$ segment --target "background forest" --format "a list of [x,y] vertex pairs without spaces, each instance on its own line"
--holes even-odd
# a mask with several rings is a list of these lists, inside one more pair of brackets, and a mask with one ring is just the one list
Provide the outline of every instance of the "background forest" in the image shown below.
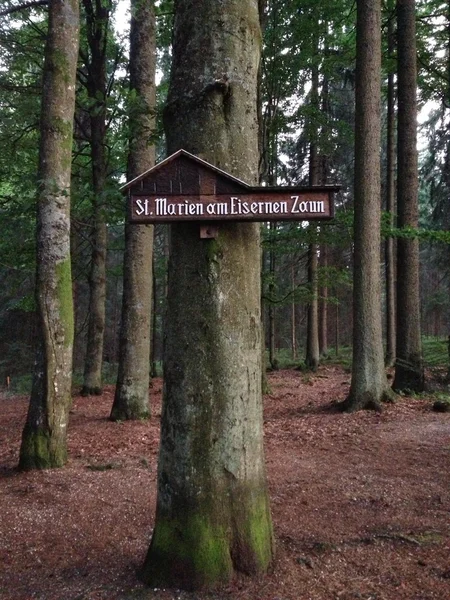
[[[263,57],[260,75],[260,183],[269,185],[340,184],[334,221],[326,224],[288,223],[263,224],[263,305],[268,363],[273,368],[289,363],[315,368],[330,355],[348,357],[352,327],[352,250],[354,155],[355,7],[354,1],[262,0]],[[130,116],[136,108],[136,98],[129,86],[129,35],[123,2],[85,0],[81,2],[81,43],[77,73],[75,124],[72,158],[71,243],[75,319],[74,370],[75,384],[82,385],[86,356],[100,353],[104,381],[116,382],[123,284],[125,199],[118,189],[126,180]],[[383,298],[387,365],[392,365],[395,357],[394,277],[402,278],[400,267],[396,273],[393,248],[399,235],[420,238],[421,331],[427,366],[448,363],[447,340],[450,316],[449,226],[450,222],[450,3],[434,0],[416,1],[418,61],[419,139],[419,230],[397,231],[395,216],[395,162],[396,30],[394,2],[383,2],[383,129],[382,160],[383,242],[379,264],[386,282]],[[35,226],[39,121],[47,11],[42,2],[27,10],[10,12],[13,2],[3,1],[0,29],[0,292],[0,376],[12,389],[29,392],[37,331],[34,300],[35,258]],[[161,115],[167,92],[171,55],[173,2],[164,0],[156,3],[157,87],[155,126],[151,137],[158,161],[166,157]],[[168,226],[156,225],[154,233],[152,343],[152,373],[160,372],[168,253]],[[92,327],[97,330],[97,341],[88,333]],[[93,296],[99,304],[93,310]]]

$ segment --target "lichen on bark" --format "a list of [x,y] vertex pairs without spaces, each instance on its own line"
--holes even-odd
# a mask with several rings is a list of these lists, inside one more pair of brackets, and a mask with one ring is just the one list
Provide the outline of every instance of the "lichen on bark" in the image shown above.
[[73,116],[75,103],[75,82],[78,51],[79,19],[79,3],[75,0],[64,0],[49,4],[49,25],[45,52],[43,90],[41,112],[37,206],[37,249],[36,292],[38,320],[38,344],[30,402],[20,450],[19,467],[23,469],[38,469],[63,466],[67,459],[67,429],[71,395],[72,371],[73,321],[70,248],[70,184]]

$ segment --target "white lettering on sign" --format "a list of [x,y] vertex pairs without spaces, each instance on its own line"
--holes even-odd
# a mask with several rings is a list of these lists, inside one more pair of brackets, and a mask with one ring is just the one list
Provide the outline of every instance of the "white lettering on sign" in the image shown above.
[[145,215],[146,216],[152,215],[153,213],[149,211],[149,203],[148,199],[142,200],[137,198],[136,203],[137,207],[136,211],[136,215],[139,216]]
[[238,197],[230,197],[230,210],[229,214],[234,215],[262,214],[279,214],[288,213],[288,206],[286,201],[281,202],[263,201],[250,203],[243,201]]
[[325,213],[324,201],[299,201],[299,196],[290,196],[293,201],[293,205],[291,211],[292,214],[309,212],[312,213]]
[[204,215],[204,205],[201,203],[192,203],[185,199],[183,203],[171,203],[167,201],[167,198],[155,198],[155,210],[156,216],[200,216]]
[[208,215],[228,215],[228,207],[227,203],[210,203],[206,205],[206,211]]
[[[220,196],[205,202],[207,197],[200,198],[160,197],[142,197],[134,199],[133,213],[136,218],[144,220],[147,216],[150,222],[161,220],[173,220],[180,216],[185,220],[205,218],[206,221],[211,217],[218,220],[222,217],[226,219],[245,219],[262,220],[266,217],[279,219],[288,218],[305,219],[312,218],[313,214],[326,216],[326,204],[324,200],[313,200],[301,195],[285,195],[286,200],[282,200],[279,195],[266,200],[255,194],[257,196]],[[313,193],[309,198],[314,198]]]

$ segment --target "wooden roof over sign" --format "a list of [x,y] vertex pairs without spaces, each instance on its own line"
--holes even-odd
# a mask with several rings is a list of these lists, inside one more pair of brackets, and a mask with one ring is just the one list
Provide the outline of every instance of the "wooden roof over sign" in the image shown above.
[[120,189],[128,192],[129,202],[129,220],[135,223],[149,223],[183,221],[214,221],[233,220],[238,221],[297,220],[328,219],[334,216],[333,195],[340,188],[336,186],[293,187],[264,187],[252,186],[184,150],[180,150],[126,184]]

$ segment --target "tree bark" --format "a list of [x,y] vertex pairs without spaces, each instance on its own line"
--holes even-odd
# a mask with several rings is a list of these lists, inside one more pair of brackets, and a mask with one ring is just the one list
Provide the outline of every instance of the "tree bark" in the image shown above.
[[[320,288],[319,315],[319,352],[321,357],[326,358],[328,355],[328,283]],[[328,247],[324,242],[320,248],[320,255],[319,266],[326,274],[328,267]],[[325,277],[328,277],[327,273]]]
[[318,277],[318,245],[314,243],[309,245],[308,252],[308,283],[310,290],[310,298],[307,311],[307,342],[305,363],[307,368],[315,372],[319,366],[320,361],[319,342],[319,332]]
[[[396,354],[396,316],[395,293],[395,242],[393,237],[388,237],[385,244],[385,256],[386,274],[385,279],[386,301],[386,346],[385,363],[388,368],[394,366]],[[389,214],[389,222],[392,228],[394,226],[396,205],[395,200],[395,155],[396,151],[395,140],[395,91],[394,74],[391,70],[388,75],[387,114],[387,156],[386,209]],[[391,58],[394,54],[395,48],[393,15],[389,17],[388,32],[388,53]]]
[[37,351],[30,403],[20,450],[19,468],[26,469],[57,467],[64,465],[67,459],[67,445],[66,438],[71,400],[73,335],[73,310],[70,249],[70,186],[73,121],[75,101],[75,82],[79,37],[79,8],[77,0],[61,0],[49,2],[49,24],[45,54],[41,111],[39,159],[37,217],[37,256],[36,293],[40,343]]
[[[318,247],[317,243],[310,243],[308,250],[308,283],[310,295],[307,312],[307,329],[306,352],[305,363],[307,368],[312,371],[316,371],[320,363],[319,340],[319,321],[318,298]],[[319,184],[320,178],[320,164],[321,160],[318,150],[318,142],[317,135],[315,132],[310,134],[314,137],[310,143],[309,172],[309,182],[310,186]],[[314,110],[319,112],[319,77],[318,66],[314,65],[312,70],[311,87],[311,103]],[[310,229],[315,232],[318,230],[314,224],[310,224]],[[316,51],[318,45],[318,39],[314,45]]]
[[[111,413],[111,420],[141,419],[150,416],[149,397],[153,262],[153,239],[154,229],[152,225],[126,224],[125,229],[124,281],[120,343],[119,369],[114,401]],[[156,91],[155,84],[156,50],[155,11],[153,1],[132,0],[132,13],[130,35],[130,88],[137,94],[130,115],[130,142],[128,172],[128,180],[140,175],[155,164],[155,149],[150,137],[155,127],[155,115]]]
[[296,314],[296,309],[295,292],[296,288],[295,273],[295,266],[292,262],[291,269],[291,289],[292,293],[291,308],[291,344],[292,360],[295,361],[297,360],[297,337]]
[[381,281],[379,264],[381,207],[380,196],[380,128],[381,64],[381,0],[357,0],[357,48],[356,71],[355,171],[354,276],[354,310],[352,378],[349,395],[342,405],[343,410],[351,411],[367,408],[381,409],[381,400],[386,399],[389,393],[383,357],[381,301]]
[[102,378],[103,348],[105,325],[107,230],[105,210],[105,200],[107,173],[106,146],[106,103],[107,89],[106,56],[110,9],[110,2],[102,3],[82,0],[85,8],[87,37],[90,57],[87,67],[87,91],[91,100],[90,113],[90,140],[92,167],[93,201],[93,228],[91,237],[92,249],[89,283],[90,292],[88,314],[88,330],[82,395],[102,394]]
[[[222,222],[217,240],[200,240],[198,223],[172,224],[164,362],[164,387],[158,479],[158,494],[155,527],[150,547],[141,573],[143,580],[152,585],[185,588],[211,588],[230,579],[236,571],[251,574],[265,572],[272,558],[272,531],[267,491],[263,449],[261,379],[260,263],[259,226],[255,224]],[[176,3],[172,70],[165,120],[169,154],[182,147],[250,183],[257,182],[258,168],[257,78],[261,39],[257,0],[230,2],[180,0]]]
[[[418,228],[418,169],[417,146],[417,71],[415,9],[415,0],[397,0],[398,89],[398,103],[397,182],[398,228]],[[419,242],[417,238],[404,238],[400,237],[397,242],[397,351],[395,375],[393,387],[396,391],[408,391],[421,392],[424,388],[424,369],[423,365],[420,323],[419,258]]]
[[[276,357],[276,309],[274,301],[275,296],[276,260],[275,242],[273,240],[269,249],[269,283],[268,287],[269,295],[268,316],[269,342],[269,363],[272,370],[278,370],[278,361]],[[277,227],[277,222],[270,222],[270,231],[275,234]],[[271,239],[274,240],[275,236],[274,234]]]

